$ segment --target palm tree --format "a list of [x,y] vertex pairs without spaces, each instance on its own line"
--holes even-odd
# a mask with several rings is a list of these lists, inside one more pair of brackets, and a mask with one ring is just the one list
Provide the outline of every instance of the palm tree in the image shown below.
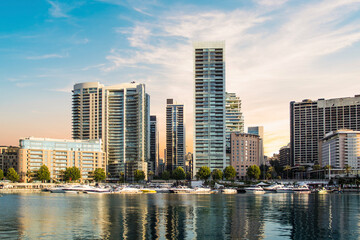
[[346,171],[346,173],[348,177],[351,170],[353,168],[347,164],[344,166],[345,173]]
[[285,169],[283,170],[287,172],[287,178],[288,180],[288,171],[291,170],[291,166],[287,165],[283,168]]

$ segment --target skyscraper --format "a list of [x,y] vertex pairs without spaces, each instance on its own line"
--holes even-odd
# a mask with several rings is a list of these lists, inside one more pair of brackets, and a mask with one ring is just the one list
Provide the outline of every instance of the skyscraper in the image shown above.
[[157,118],[155,115],[151,115],[150,118],[150,157],[148,167],[148,171],[153,171],[157,176],[158,172],[158,168],[159,152],[159,140],[157,122]]
[[185,138],[184,115],[184,105],[180,104],[176,104],[172,99],[167,99],[166,114],[166,169],[170,171],[174,169],[179,166],[184,167],[185,153],[186,155],[185,146]]
[[[103,150],[106,152],[108,161],[107,170],[113,178],[118,178],[120,172],[125,172],[125,165],[131,165],[131,169],[135,168],[147,172],[147,162],[149,158],[149,103],[150,99],[148,94],[145,93],[145,84],[138,84],[134,82],[105,87],[97,82],[74,84],[73,97],[73,139],[101,139]],[[131,176],[132,170],[129,171]]]
[[195,115],[194,122],[194,174],[203,166],[208,166],[211,170],[216,169],[223,170],[226,166],[226,160],[225,121],[225,70],[224,47],[224,42],[196,42],[194,45],[194,100],[194,111]]
[[327,133],[341,129],[349,129],[359,131],[360,129],[360,95],[356,95],[355,97],[339,98],[324,100],[326,99],[319,99],[316,101],[306,99],[301,102],[290,102],[290,133],[291,159],[292,165],[311,165],[319,163],[319,142]]
[[264,153],[264,127],[262,126],[254,126],[252,127],[248,127],[248,133],[250,134],[254,134],[259,136],[260,137],[259,142],[259,157],[260,165],[263,164],[265,164]]
[[226,151],[227,165],[230,165],[230,157],[231,151],[230,136],[232,132],[244,133],[244,122],[243,115],[241,111],[241,101],[239,97],[237,97],[235,93],[226,93],[226,105],[225,103],[226,111]]

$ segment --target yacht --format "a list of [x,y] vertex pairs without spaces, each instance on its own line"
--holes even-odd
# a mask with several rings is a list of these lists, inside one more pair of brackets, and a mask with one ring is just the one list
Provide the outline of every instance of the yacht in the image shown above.
[[88,185],[74,185],[76,186],[71,186],[65,187],[62,189],[66,192],[64,193],[77,193],[84,192],[88,190],[93,190],[91,189],[95,188]]
[[237,194],[237,189],[225,188],[226,189],[221,189],[221,193],[224,194]]
[[293,193],[293,186],[282,186],[284,187],[280,187],[276,189],[276,192],[279,193]]
[[114,193],[127,194],[132,194],[143,193],[140,190],[140,189],[132,187],[126,187],[122,188],[119,188],[115,189]]
[[263,194],[265,193],[264,189],[259,186],[250,186],[252,187],[248,187],[244,188],[246,192],[246,193],[259,194]]
[[183,186],[181,186],[179,187],[170,189],[170,192],[180,194],[185,194],[194,193],[195,190],[194,189]]
[[273,185],[265,187],[262,188],[266,191],[272,192],[276,192],[277,189],[281,187],[284,187],[284,185],[280,184],[273,184]]
[[293,188],[293,192],[296,193],[311,193],[311,191],[307,185],[301,185],[297,187],[295,187]]
[[93,187],[95,188],[89,189],[84,191],[84,193],[93,194],[97,194],[112,193],[112,190],[109,188]]
[[193,192],[191,193],[196,194],[209,194],[211,193],[211,189],[210,188],[206,188],[200,187],[199,188],[195,188]]
[[65,193],[65,192],[64,188],[68,186],[59,185],[61,186],[59,186],[53,187],[48,189],[49,192],[54,193]]

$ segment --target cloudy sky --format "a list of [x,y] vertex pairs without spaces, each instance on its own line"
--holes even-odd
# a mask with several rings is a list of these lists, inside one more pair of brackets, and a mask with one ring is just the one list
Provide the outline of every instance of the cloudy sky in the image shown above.
[[151,98],[151,113],[160,117],[161,150],[164,146],[165,106],[166,98],[174,98],[177,102],[185,104],[188,150],[192,152],[193,120],[193,110],[192,41],[226,41],[226,91],[237,93],[241,97],[246,126],[263,125],[265,130],[265,152],[270,155],[289,142],[289,102],[293,100],[345,97],[360,94],[360,0],[326,0],[322,1],[284,0],[226,0],[222,1],[202,0],[193,1],[141,0],[89,0],[85,1],[25,0],[1,0],[0,5],[0,145],[18,145],[18,138],[29,136],[59,138],[71,138],[71,90],[74,83],[90,81],[98,81],[106,85],[134,81],[144,83]]

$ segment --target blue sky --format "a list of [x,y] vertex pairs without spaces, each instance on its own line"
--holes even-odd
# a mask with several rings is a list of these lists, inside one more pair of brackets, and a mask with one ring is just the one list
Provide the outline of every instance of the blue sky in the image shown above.
[[127,1],[123,0],[56,1],[2,0],[0,4],[0,106],[2,110],[0,117],[0,145],[16,145],[19,138],[29,136],[61,138],[71,138],[71,89],[74,83],[89,81],[98,81],[107,85],[133,81],[145,83],[151,98],[151,113],[159,116],[161,147],[164,148],[165,104],[166,98],[172,98],[185,105],[188,149],[192,151],[193,109],[192,41],[226,40],[226,81],[228,91],[237,93],[241,97],[246,126],[261,125],[265,126],[265,145],[267,154],[275,152],[289,141],[289,102],[293,100],[345,97],[359,94],[360,52],[360,0],[293,1],[289,0],[172,1],[144,0]]

